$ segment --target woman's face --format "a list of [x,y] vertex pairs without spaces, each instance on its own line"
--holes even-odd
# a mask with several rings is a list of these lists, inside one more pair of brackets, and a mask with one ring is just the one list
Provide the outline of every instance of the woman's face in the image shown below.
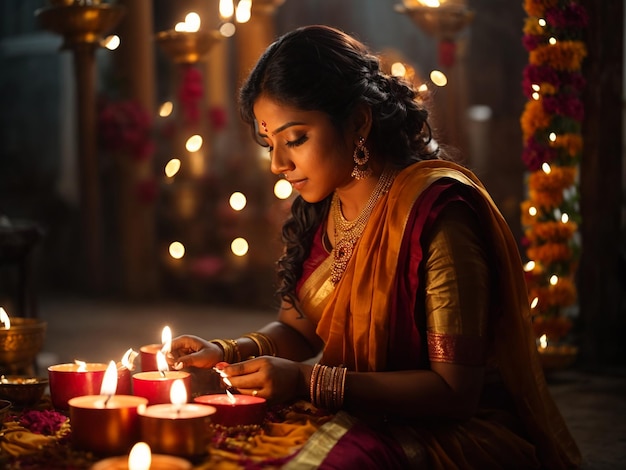
[[340,134],[332,124],[328,115],[318,111],[304,111],[291,107],[282,105],[261,95],[254,104],[254,113],[258,123],[259,136],[269,145],[271,161],[271,171],[275,174],[284,174],[285,177],[307,202],[311,203],[320,201],[330,194],[337,188],[347,185],[354,181],[350,175],[353,167],[352,154],[354,147],[354,133]]

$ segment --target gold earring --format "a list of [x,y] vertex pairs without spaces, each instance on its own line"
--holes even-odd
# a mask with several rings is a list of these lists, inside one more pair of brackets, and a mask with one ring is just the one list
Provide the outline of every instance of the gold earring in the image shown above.
[[352,177],[358,180],[364,179],[371,176],[372,172],[371,168],[367,165],[370,157],[369,151],[365,145],[365,139],[360,135],[356,146],[353,154],[353,158],[355,165],[351,174]]

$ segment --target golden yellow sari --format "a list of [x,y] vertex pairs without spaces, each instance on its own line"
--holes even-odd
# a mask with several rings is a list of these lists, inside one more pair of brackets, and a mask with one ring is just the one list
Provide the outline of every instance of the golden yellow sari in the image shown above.
[[[436,212],[445,206],[445,191],[453,186],[452,193],[472,205],[483,224],[487,225],[498,284],[497,304],[491,315],[487,362],[497,368],[508,395],[513,399],[510,411],[523,422],[524,431],[520,434],[508,428],[509,415],[489,406],[482,407],[476,417],[464,423],[440,425],[433,424],[403,428],[401,432],[404,450],[414,454],[416,464],[426,461],[434,468],[497,468],[504,462],[517,461],[520,468],[529,468],[533,465],[550,468],[572,468],[580,464],[580,453],[547,389],[530,324],[530,313],[522,266],[516,242],[506,222],[484,187],[471,172],[453,163],[441,161],[426,161],[415,164],[399,173],[390,190],[377,204],[342,279],[333,290],[328,278],[330,259],[323,262],[304,282],[299,292],[301,307],[307,316],[317,323],[317,332],[325,343],[321,362],[327,365],[344,365],[354,371],[381,371],[423,367],[424,359],[419,359],[426,336],[413,312],[423,312],[423,306],[415,305],[416,293],[420,280],[411,275],[419,270],[413,261],[421,255],[421,247],[414,247],[425,229],[432,223]],[[330,459],[334,449],[329,448],[325,459]]]

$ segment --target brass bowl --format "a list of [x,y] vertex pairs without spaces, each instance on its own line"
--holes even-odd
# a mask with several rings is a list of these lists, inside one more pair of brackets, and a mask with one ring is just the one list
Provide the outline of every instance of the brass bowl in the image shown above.
[[18,373],[21,370],[27,369],[33,366],[36,356],[41,350],[44,341],[46,328],[47,324],[39,319],[29,318],[11,317],[11,325],[9,329],[0,329],[0,368],[14,374]]
[[17,405],[30,405],[38,403],[45,391],[49,382],[48,378],[39,377],[19,376],[10,375],[0,377],[0,399],[8,400]]

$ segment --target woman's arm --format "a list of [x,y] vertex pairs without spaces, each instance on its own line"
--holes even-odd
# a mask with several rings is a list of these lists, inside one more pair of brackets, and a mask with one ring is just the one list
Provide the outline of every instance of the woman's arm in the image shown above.
[[[315,357],[321,349],[322,342],[315,332],[315,327],[312,322],[298,313],[296,309],[283,304],[279,312],[277,321],[272,322],[259,329],[258,333],[266,335],[274,348],[273,355],[299,362]],[[168,360],[173,367],[178,370],[189,367],[210,368],[225,360],[225,347],[237,349],[234,355],[243,360],[260,355],[259,346],[250,336],[243,336],[236,339],[236,346],[231,339],[226,340],[222,339],[218,342],[213,342],[191,335],[183,335],[173,339],[171,351]],[[232,357],[233,353],[227,356]]]
[[[269,323],[257,331],[266,335],[272,340],[276,348],[276,356],[300,362],[313,358],[318,354],[324,344],[315,331],[315,326],[310,320],[303,316],[293,307],[283,302],[280,308],[277,321]],[[247,337],[241,337],[236,340],[243,359],[259,355],[258,346],[253,340]]]
[[427,240],[424,261],[424,289],[426,324],[430,370],[381,373],[348,373],[346,380],[345,406],[355,410],[378,409],[383,412],[409,416],[439,416],[460,419],[471,417],[477,408],[483,386],[488,316],[490,297],[490,276],[486,242],[477,215],[463,202],[453,202],[442,211]]

